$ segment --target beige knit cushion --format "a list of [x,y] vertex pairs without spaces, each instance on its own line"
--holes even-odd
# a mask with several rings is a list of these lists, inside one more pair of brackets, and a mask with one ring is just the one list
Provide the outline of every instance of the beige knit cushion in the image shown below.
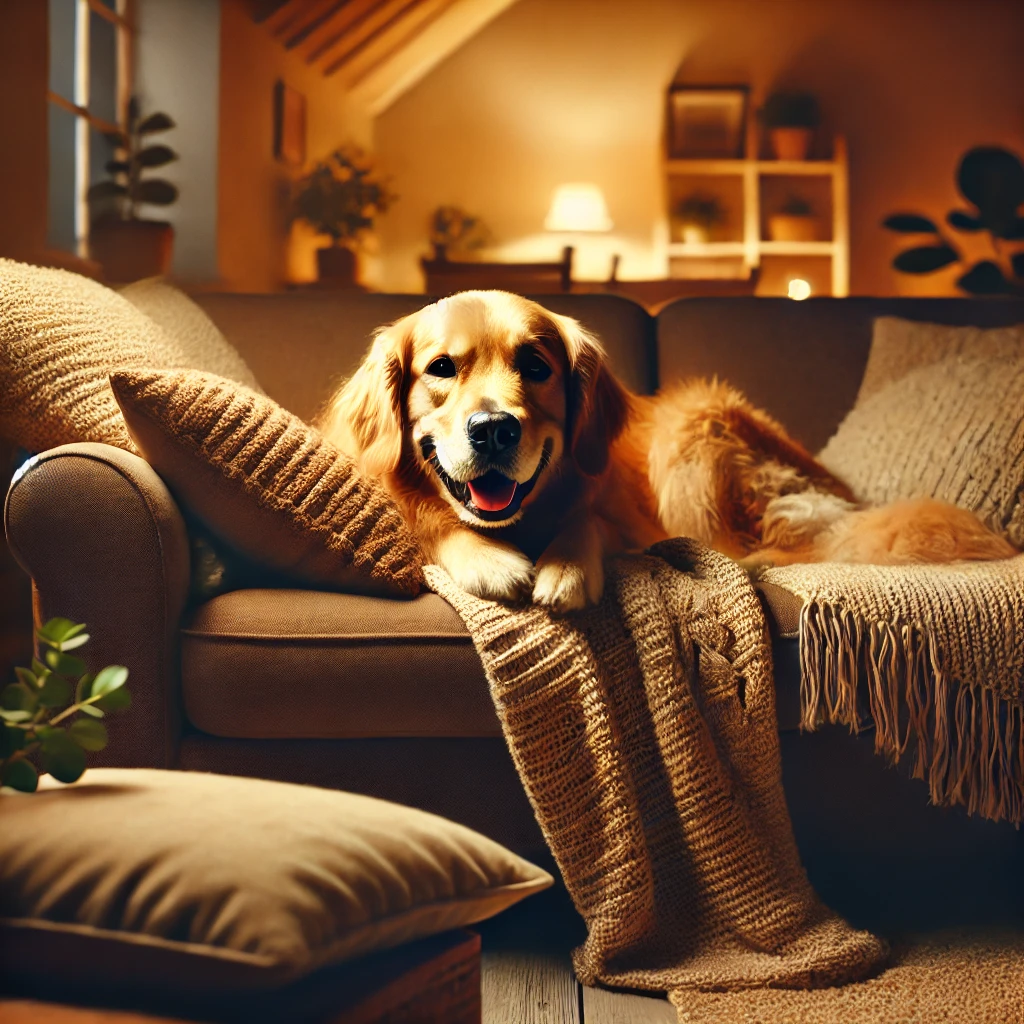
[[85,978],[96,984],[219,993],[276,986],[327,965],[485,919],[552,883],[552,876],[476,832],[435,815],[369,797],[304,786],[207,774],[139,769],[90,769],[80,783],[65,787],[44,776],[37,794],[0,794],[0,944],[3,972],[12,977]]
[[880,317],[875,320],[870,354],[857,399],[858,405],[913,370],[939,362],[951,357],[1024,359],[1024,325],[987,329],[971,326],[953,326],[906,320],[894,317]]
[[910,372],[856,404],[820,455],[821,461],[851,486],[859,498],[876,504],[904,498],[935,497],[975,511],[990,528],[1005,535],[1016,547],[1024,547],[1024,359],[968,359],[955,355]]
[[163,329],[186,355],[188,367],[218,375],[245,385],[257,391],[263,390],[245,361],[205,312],[183,292],[160,278],[149,278],[128,285],[120,289],[120,294]]
[[188,509],[194,511],[214,533],[247,556],[303,578],[349,590],[418,592],[424,582],[418,550],[396,506],[376,482],[360,477],[352,462],[311,428],[269,398],[223,378],[194,371],[139,370],[113,373],[110,380],[134,443]]
[[66,271],[32,266],[0,258],[0,435],[33,452],[79,441],[98,441],[134,450],[107,380],[112,369],[148,366],[185,367],[190,360],[157,325],[122,296],[96,282]]

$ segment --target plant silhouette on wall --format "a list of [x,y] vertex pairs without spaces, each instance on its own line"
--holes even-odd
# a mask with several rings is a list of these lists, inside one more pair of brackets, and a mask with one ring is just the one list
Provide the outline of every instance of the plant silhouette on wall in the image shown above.
[[959,262],[966,267],[956,283],[959,288],[974,295],[1024,294],[1024,250],[1013,251],[1006,243],[1024,241],[1024,166],[1015,154],[999,147],[984,146],[971,149],[961,159],[956,176],[959,192],[972,206],[968,209],[954,209],[946,215],[946,224],[957,231],[972,234],[987,232],[993,256],[968,266],[954,239],[929,218],[915,213],[896,213],[883,220],[883,227],[902,234],[933,235],[932,242],[902,251],[893,261],[894,268],[904,273],[927,274]]

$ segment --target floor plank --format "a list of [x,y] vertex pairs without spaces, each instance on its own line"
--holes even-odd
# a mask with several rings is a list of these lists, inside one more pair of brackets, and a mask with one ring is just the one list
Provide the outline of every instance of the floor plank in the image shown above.
[[514,950],[495,950],[482,956],[482,1024],[581,1024],[579,1016],[578,987],[567,955]]
[[614,992],[596,988],[582,987],[584,1024],[677,1024],[676,1011],[666,998],[658,998]]

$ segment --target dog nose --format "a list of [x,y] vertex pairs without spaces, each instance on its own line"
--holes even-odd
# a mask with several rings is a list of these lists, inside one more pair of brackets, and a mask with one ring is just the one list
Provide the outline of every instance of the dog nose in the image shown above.
[[516,417],[508,413],[495,413],[479,412],[470,416],[467,422],[467,431],[472,448],[479,453],[498,454],[516,445],[521,437],[521,425]]

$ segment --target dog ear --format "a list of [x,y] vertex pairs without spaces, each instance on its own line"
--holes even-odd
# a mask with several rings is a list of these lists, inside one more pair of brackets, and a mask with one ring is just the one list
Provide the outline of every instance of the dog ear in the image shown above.
[[569,451],[580,470],[588,476],[598,476],[607,465],[611,445],[625,427],[629,413],[629,396],[607,367],[605,353],[599,342],[574,319],[556,314],[550,314],[564,345],[569,365],[568,414],[567,434]]
[[363,472],[374,477],[394,472],[401,461],[404,425],[403,386],[411,348],[408,317],[378,331],[367,355],[354,375],[345,382],[319,418],[318,427],[326,438],[355,459]]

